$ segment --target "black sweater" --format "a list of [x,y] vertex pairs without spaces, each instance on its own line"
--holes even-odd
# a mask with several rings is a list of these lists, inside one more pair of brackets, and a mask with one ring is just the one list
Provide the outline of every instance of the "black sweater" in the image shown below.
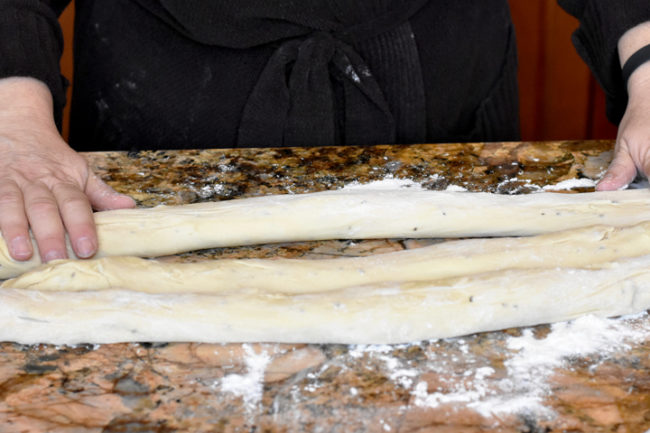
[[[432,141],[505,140],[518,138],[518,116],[514,35],[506,0],[273,0],[112,0],[76,0],[75,77],[72,105],[71,145],[79,150],[116,149],[401,143]],[[0,76],[32,76],[45,82],[53,93],[56,120],[60,123],[66,84],[57,67],[63,44],[56,17],[67,4],[66,0],[0,0]],[[616,47],[618,39],[630,27],[650,19],[650,3],[646,0],[559,0],[560,5],[581,21],[574,37],[575,45],[607,93],[609,119],[618,123],[626,106],[626,95],[621,78]]]

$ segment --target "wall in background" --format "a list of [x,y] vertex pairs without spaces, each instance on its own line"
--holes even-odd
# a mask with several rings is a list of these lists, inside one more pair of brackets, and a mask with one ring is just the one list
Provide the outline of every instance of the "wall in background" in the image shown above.
[[[59,18],[64,36],[64,51],[60,63],[63,75],[69,79],[72,84],[73,80],[73,44],[74,12],[74,2],[72,2],[66,9]],[[64,112],[63,127],[63,136],[67,141],[69,134],[69,118],[70,106],[69,102],[71,97],[71,93],[72,85],[68,89],[67,96],[68,103],[65,108]]]
[[[616,128],[605,119],[604,95],[585,65],[576,53],[569,36],[577,27],[577,21],[562,10],[554,0],[509,0],[518,41],[519,60],[520,102],[522,140],[582,139],[597,138],[616,138]],[[64,75],[72,81],[72,43],[74,12],[72,5],[60,17],[66,43],[61,63]],[[66,107],[64,122],[64,138],[68,133],[69,107]]]
[[588,69],[576,52],[571,42],[571,34],[578,26],[578,21],[559,7],[555,0],[509,0],[512,15],[518,40],[521,124],[523,139],[528,140],[615,138],[617,129],[605,118],[605,96]]

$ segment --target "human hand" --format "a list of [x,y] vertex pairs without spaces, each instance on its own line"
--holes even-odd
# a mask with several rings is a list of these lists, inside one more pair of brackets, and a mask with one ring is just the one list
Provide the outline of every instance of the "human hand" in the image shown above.
[[650,178],[650,63],[646,63],[638,69],[630,78],[628,87],[629,99],[626,111],[619,126],[616,143],[614,157],[605,175],[597,186],[597,190],[616,190],[624,187],[633,180],[638,171]]
[[[616,143],[614,157],[606,173],[597,186],[596,190],[616,190],[625,187],[636,177],[637,172],[643,173],[646,177],[650,176],[650,62],[646,62],[635,70],[630,76],[628,83],[628,106],[619,126]],[[619,59],[622,67],[637,50],[650,43],[650,21],[638,25],[627,31],[620,39],[618,44]]]
[[34,253],[29,233],[30,227],[43,262],[67,257],[65,237],[67,231],[73,251],[78,257],[87,258],[95,254],[98,244],[92,209],[102,210],[132,207],[136,205],[130,197],[118,193],[100,180],[89,168],[86,160],[67,145],[58,132],[53,120],[51,95],[48,88],[41,82],[30,78],[14,78],[0,79],[0,230],[12,257],[17,260],[28,260]]

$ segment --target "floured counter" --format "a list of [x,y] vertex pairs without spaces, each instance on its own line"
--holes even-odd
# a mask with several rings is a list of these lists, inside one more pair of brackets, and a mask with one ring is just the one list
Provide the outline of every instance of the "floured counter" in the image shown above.
[[[650,428],[650,318],[645,314],[618,319],[598,319],[588,316],[574,322],[476,335],[461,338],[388,346],[245,344],[123,344],[73,347],[1,345],[0,361],[0,431],[366,431],[615,431],[644,432]],[[543,187],[590,190],[611,157],[610,142],[557,142],[553,143],[503,143],[262,150],[150,152],[136,154],[104,153],[87,155],[100,174],[117,189],[132,194],[142,204],[181,203],[278,193],[319,191],[380,181],[433,189],[459,189],[512,193],[533,192]],[[194,261],[209,257],[291,257],[322,258],[365,255],[421,246],[437,240],[393,240],[308,242],[210,250],[165,258],[170,261]]]

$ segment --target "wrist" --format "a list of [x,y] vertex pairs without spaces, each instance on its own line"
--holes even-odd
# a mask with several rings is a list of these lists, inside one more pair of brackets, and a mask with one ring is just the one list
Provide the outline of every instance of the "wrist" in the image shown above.
[[650,45],[650,21],[640,24],[630,29],[619,39],[618,46],[619,59],[622,72],[630,76],[625,76],[628,92],[631,96],[639,89],[645,89],[648,85],[648,80],[650,80],[650,62],[646,61],[649,48],[644,48]]
[[42,122],[44,121],[54,124],[53,115],[53,103],[52,96],[48,87],[42,82],[36,79],[28,77],[11,77],[0,79],[0,118],[7,118],[28,116]]
[[650,58],[649,60],[640,65],[632,72],[627,81],[627,88],[630,95],[641,89],[647,89],[650,85]]
[[646,63],[638,67],[630,77],[627,83],[628,101],[628,106],[647,106],[650,101],[650,62],[646,62]]

